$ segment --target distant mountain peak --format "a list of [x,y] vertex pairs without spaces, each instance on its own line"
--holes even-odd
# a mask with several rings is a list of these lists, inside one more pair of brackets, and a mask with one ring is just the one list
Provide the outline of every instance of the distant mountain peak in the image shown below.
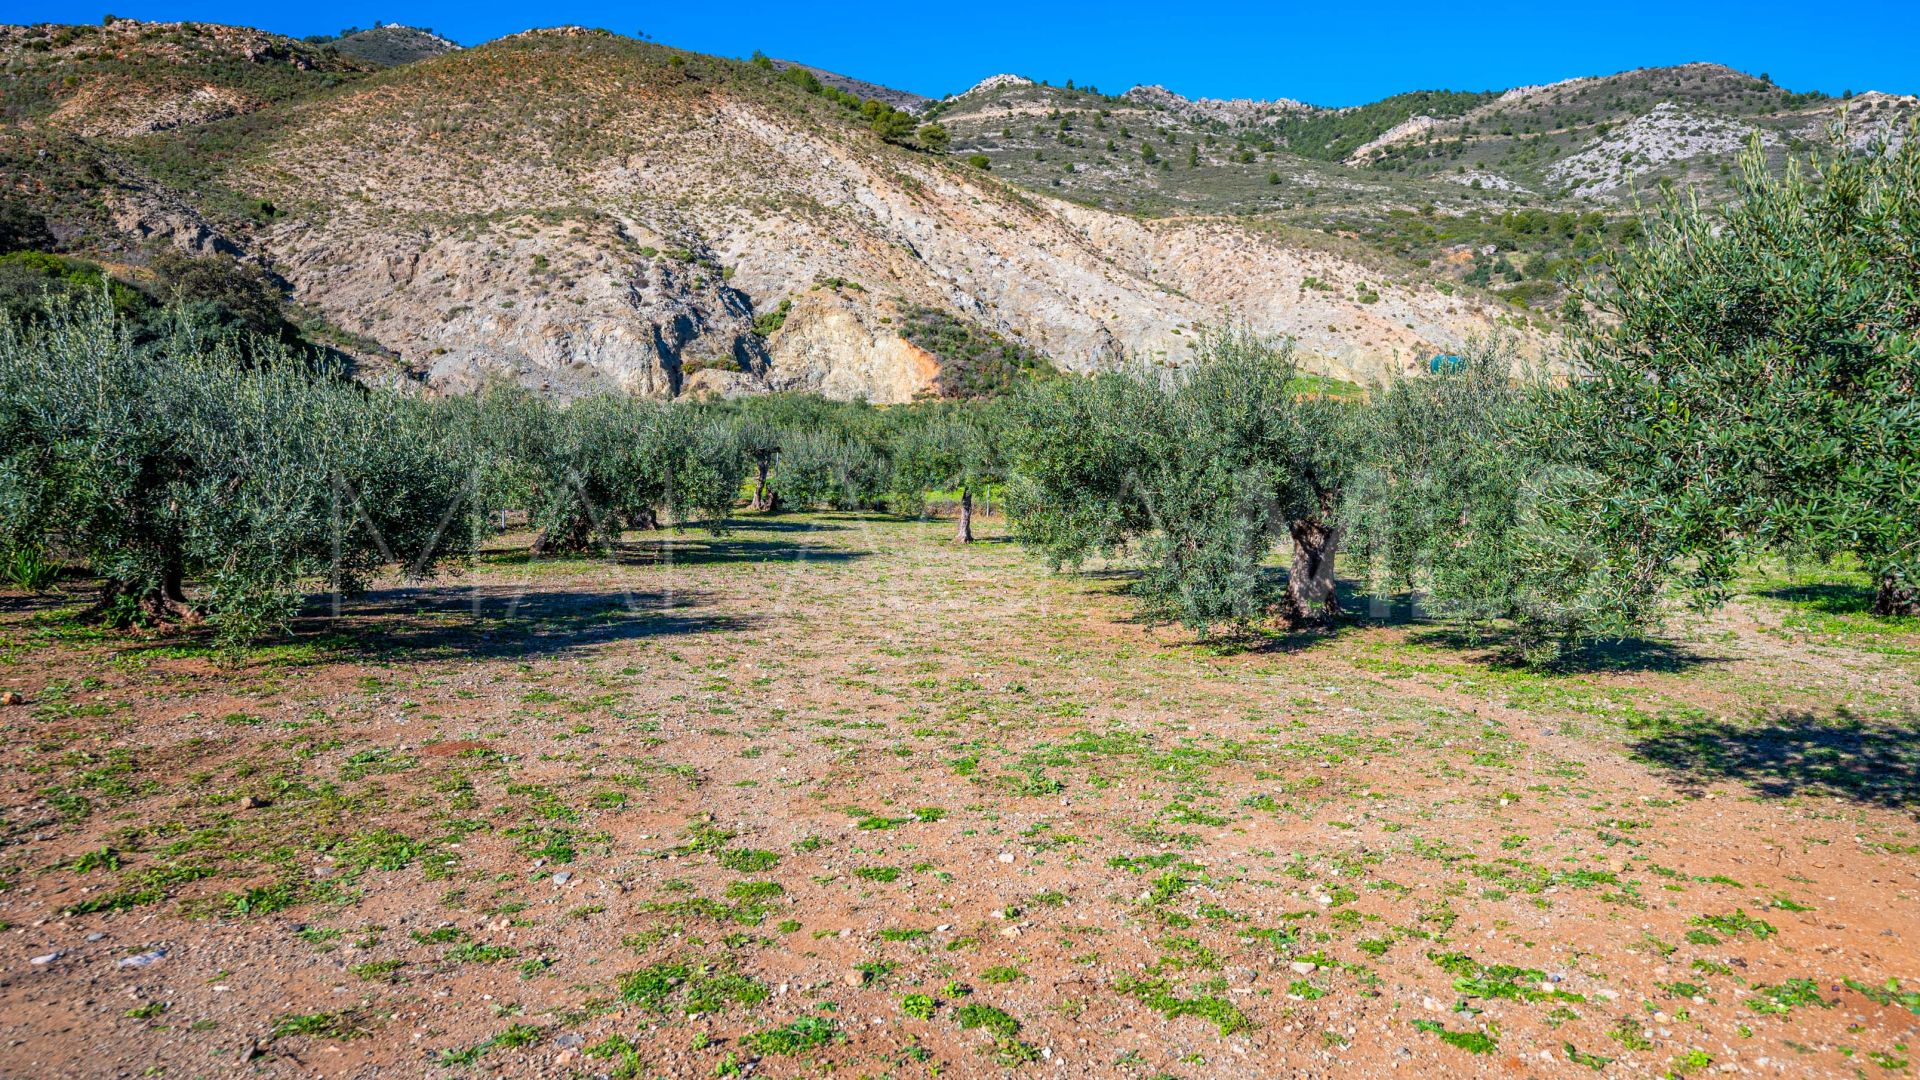
[[933,100],[920,95],[855,78],[795,61],[775,59],[771,63],[779,70],[798,68],[810,73],[822,83],[864,99],[879,100],[894,108],[913,113],[923,111]]
[[1189,99],[1162,86],[1149,84],[1135,86],[1123,95],[1127,99],[1182,115],[1231,122],[1262,119],[1288,113],[1318,111],[1318,107],[1291,99],[1215,99],[1209,98]]
[[384,23],[373,28],[346,34],[329,42],[337,51],[344,55],[383,67],[391,67],[426,59],[461,49],[458,44],[428,29],[397,23]]
[[1023,76],[1009,73],[1003,73],[987,77],[963,92],[962,96],[1010,87],[1022,87],[1035,85],[1034,81]]

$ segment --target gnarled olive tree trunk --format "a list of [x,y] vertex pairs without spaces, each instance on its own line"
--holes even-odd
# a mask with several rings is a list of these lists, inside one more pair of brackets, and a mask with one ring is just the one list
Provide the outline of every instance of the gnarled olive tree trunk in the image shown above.
[[592,521],[585,515],[581,513],[562,525],[541,530],[534,538],[530,546],[530,554],[536,557],[558,554],[570,554],[584,552],[592,547]]
[[166,625],[198,622],[201,616],[184,595],[184,571],[181,559],[170,555],[163,562],[159,581],[152,585],[113,579],[106,580],[95,603],[82,614],[83,621],[101,622],[113,625],[141,624],[146,625]]
[[961,543],[970,543],[974,540],[971,528],[971,524],[973,507],[971,491],[963,486],[960,495],[959,513],[956,540]]
[[771,457],[766,455],[755,455],[756,481],[750,506],[750,510],[771,512],[776,509],[777,497],[768,492],[768,483],[771,461]]
[[1878,580],[1873,609],[1874,614],[1884,616],[1920,616],[1920,574],[1902,574],[1896,571],[1886,571]]
[[1330,622],[1340,614],[1334,567],[1340,535],[1339,527],[1318,518],[1297,519],[1289,526],[1293,542],[1293,555],[1282,613],[1296,625],[1316,625]]

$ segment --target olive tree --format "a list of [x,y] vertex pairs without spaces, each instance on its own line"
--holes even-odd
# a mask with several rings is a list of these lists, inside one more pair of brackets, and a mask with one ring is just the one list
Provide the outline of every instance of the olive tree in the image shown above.
[[1737,203],[1720,212],[1676,201],[1619,260],[1592,301],[1610,316],[1582,349],[1578,382],[1553,423],[1612,488],[1609,498],[1638,505],[1669,551],[1686,556],[1688,583],[1713,595],[1723,590],[1739,558],[1759,550],[1855,555],[1875,581],[1875,612],[1920,615],[1920,271],[1920,139],[1910,135],[1897,149],[1837,150],[1831,158],[1777,174],[1756,147],[1742,160]]
[[712,414],[735,422],[740,446],[755,475],[751,508],[772,513],[788,502],[804,507],[827,505],[845,509],[877,503],[888,477],[889,463],[883,450],[879,413],[865,402],[840,402],[809,394],[776,393],[706,406]]
[[1520,656],[1534,663],[1551,662],[1586,640],[1634,635],[1651,625],[1668,572],[1667,560],[1649,556],[1663,549],[1641,506],[1611,498],[1610,482],[1555,425],[1568,391],[1523,370],[1506,342],[1484,341],[1465,348],[1458,360],[1435,371],[1398,380],[1372,394],[1363,412],[1355,467],[1341,508],[1355,555],[1365,565],[1376,591],[1413,591],[1426,611],[1482,632],[1506,620]]
[[384,562],[425,574],[439,559],[471,548],[465,447],[423,402],[360,386],[271,340],[208,337],[185,322],[155,345],[141,350],[104,292],[79,305],[58,305],[29,326],[0,320],[0,496],[5,502],[5,543],[77,555],[103,582],[91,616],[115,624],[208,619],[230,643],[286,626],[313,585],[355,590]]
[[928,491],[957,491],[959,496],[955,540],[961,543],[973,543],[972,521],[974,496],[989,486],[1004,481],[1004,426],[998,407],[988,403],[955,403],[929,406],[921,421],[902,427],[893,443],[894,487],[904,499],[920,505]]
[[[1311,393],[1298,381],[1290,349],[1236,329],[1207,336],[1193,365],[1163,377],[1144,371],[1040,383],[1020,399],[1014,438],[1013,506],[1019,537],[1060,564],[1077,564],[1090,556],[1140,549],[1145,567],[1137,589],[1150,612],[1205,630],[1216,623],[1249,624],[1276,612],[1297,623],[1322,623],[1340,614],[1334,564],[1344,530],[1338,514],[1358,439],[1354,405]],[[1275,593],[1262,567],[1282,537],[1292,541],[1292,568],[1283,591]]]
[[638,456],[642,490],[649,506],[666,510],[675,529],[696,522],[712,533],[724,533],[748,471],[748,456],[743,449],[736,425],[730,418],[684,403],[651,407],[652,422]]
[[713,531],[723,531],[746,473],[749,455],[734,420],[685,404],[665,404],[606,394],[559,405],[513,389],[490,391],[480,406],[479,440],[489,461],[486,473],[509,481],[495,497],[520,500],[537,532],[531,546],[535,554],[576,553],[615,542],[626,527],[656,527],[664,510],[677,528],[698,518]]
[[780,498],[799,508],[825,506],[838,510],[859,509],[877,504],[886,492],[891,473],[889,461],[864,440],[826,431],[792,430],[784,437],[775,488]]
[[557,406],[513,391],[489,395],[487,427],[492,444],[513,455],[530,478],[525,490],[527,517],[536,534],[530,547],[535,555],[584,552],[598,545],[611,544],[628,525],[651,514],[658,503],[643,463],[658,406],[611,396],[592,397]]

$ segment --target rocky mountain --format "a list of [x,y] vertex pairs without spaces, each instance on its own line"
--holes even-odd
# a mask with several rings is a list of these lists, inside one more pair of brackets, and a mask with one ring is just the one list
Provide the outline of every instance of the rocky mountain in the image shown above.
[[[1500,95],[1432,95],[1385,109],[1319,110],[1293,102],[1194,102],[1153,87],[1114,97],[1002,76],[920,110],[954,135],[948,150],[883,115],[923,102],[772,61],[725,61],[578,27],[524,32],[466,50],[437,46],[405,27],[381,27],[383,48],[419,47],[416,60],[335,40],[307,44],[239,28],[118,21],[106,26],[0,29],[0,196],[43,216],[63,250],[137,264],[156,244],[266,268],[316,338],[439,392],[463,392],[505,378],[565,396],[605,389],[660,396],[798,389],[890,403],[941,390],[959,358],[905,331],[931,317],[1002,339],[1071,372],[1130,362],[1181,364],[1205,329],[1229,319],[1296,340],[1310,370],[1363,382],[1411,369],[1477,335],[1505,331],[1535,354],[1549,350],[1564,267],[1617,240],[1631,221],[1603,201],[1592,209],[1536,194],[1554,165],[1599,201],[1612,191],[1606,153],[1567,153],[1528,172],[1508,167],[1480,134],[1501,129]],[[1724,154],[1725,131],[1680,124],[1651,101],[1644,132],[1609,126],[1604,138],[1632,140],[1633,164],[1656,156],[1650,145],[1699,147],[1661,165]],[[1449,146],[1431,125],[1407,130],[1403,107],[1453,112],[1480,184],[1426,163]],[[1562,89],[1544,99],[1566,129],[1591,94]]]
[[930,98],[853,78],[833,72],[792,61],[775,59],[771,61],[775,70],[782,71],[797,68],[809,73],[826,85],[863,99],[880,101],[894,108],[916,114],[921,112],[933,102]]
[[305,39],[308,43],[331,45],[339,54],[380,67],[393,67],[433,57],[460,48],[456,43],[427,29],[387,23],[365,30],[354,30],[330,39]]

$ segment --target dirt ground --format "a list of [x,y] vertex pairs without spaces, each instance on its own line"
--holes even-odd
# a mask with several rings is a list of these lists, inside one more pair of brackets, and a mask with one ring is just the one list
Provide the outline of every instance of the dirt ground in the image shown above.
[[529,563],[499,542],[466,573],[316,609],[292,641],[225,661],[191,638],[128,639],[73,626],[54,602],[0,593],[1,724],[0,1075],[51,1076],[977,1076],[1257,1077],[1695,1075],[1903,1077],[1920,1046],[1920,627],[1872,621],[1846,582],[1763,579],[1721,614],[1684,621],[1674,641],[1597,655],[1573,673],[1530,674],[1431,625],[1364,621],[1332,635],[1225,647],[1131,621],[1120,574],[1051,575],[1009,543],[952,544],[947,524],[823,514],[748,521],[728,537],[635,533],[618,557]]

